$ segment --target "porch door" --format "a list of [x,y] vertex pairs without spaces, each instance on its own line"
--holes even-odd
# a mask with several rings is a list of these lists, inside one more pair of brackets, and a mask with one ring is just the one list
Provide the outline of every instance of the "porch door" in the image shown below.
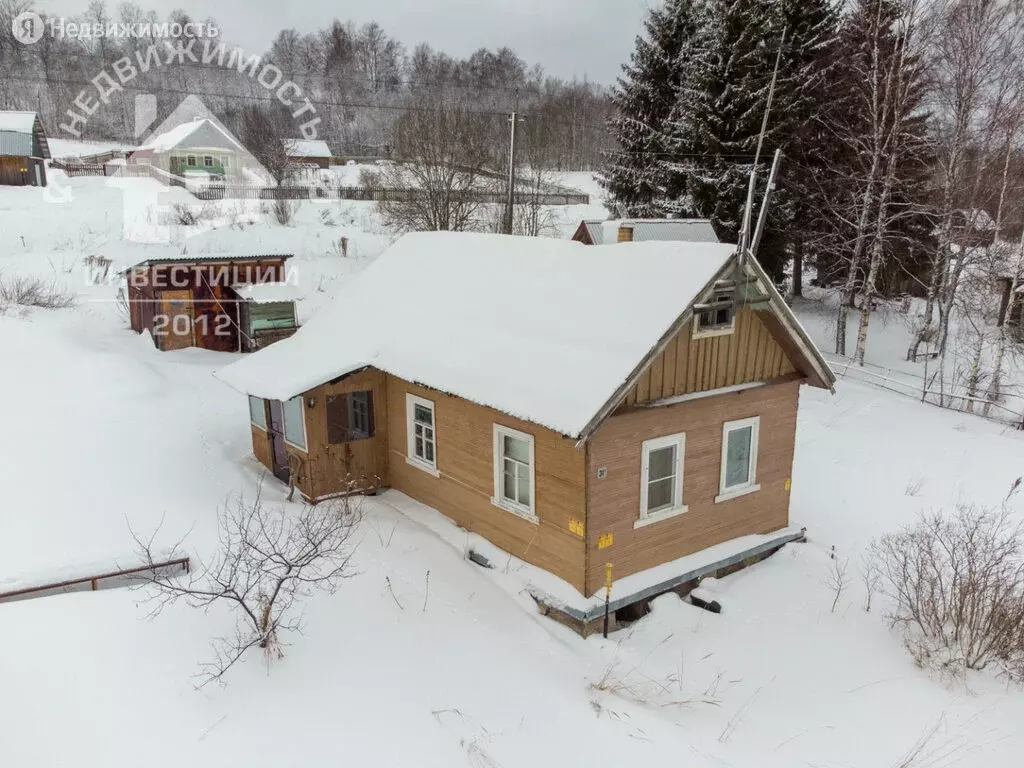
[[154,320],[153,332],[161,349],[167,351],[194,346],[194,309],[192,292],[188,290],[161,291],[160,298],[160,312]]
[[269,413],[268,432],[270,437],[271,447],[272,470],[274,475],[283,482],[288,483],[290,479],[290,471],[288,463],[288,456],[285,447],[283,409],[281,401],[271,400],[269,404]]

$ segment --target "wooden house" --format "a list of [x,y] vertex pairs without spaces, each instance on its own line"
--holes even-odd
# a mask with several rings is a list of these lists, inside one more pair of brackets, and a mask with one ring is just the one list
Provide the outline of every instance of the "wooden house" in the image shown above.
[[51,158],[46,136],[37,113],[28,111],[0,111],[0,185],[21,186],[46,186],[47,182],[45,161]]
[[[738,266],[732,245],[654,242],[587,247],[576,242],[466,233],[417,233],[404,236],[374,261],[293,337],[226,367],[217,376],[249,397],[253,450],[257,460],[312,501],[356,490],[397,489],[483,536],[500,548],[563,579],[586,600],[605,583],[605,563],[612,563],[616,579],[642,574],[724,542],[740,542],[736,563],[781,546],[787,526],[800,384],[832,389],[835,377],[765,273],[752,259]],[[585,634],[595,628],[593,617],[562,612],[559,616]],[[692,578],[693,569],[683,569],[658,583],[663,592]],[[651,584],[618,597],[624,606],[653,595]],[[747,546],[745,536],[775,533],[772,538]]]
[[214,180],[242,183],[247,181],[243,169],[251,160],[248,152],[225,128],[212,118],[197,118],[155,133],[128,157],[129,164],[147,164],[171,176],[186,179],[206,178]]
[[193,346],[218,351],[254,351],[293,334],[297,327],[294,303],[294,288],[286,284],[285,262],[292,256],[270,254],[248,255],[184,255],[146,260],[126,269],[127,295],[132,329],[140,333],[148,330],[159,350],[174,350]]
[[708,219],[650,219],[582,220],[571,239],[586,245],[599,245],[625,242],[660,241],[693,242],[704,242],[717,243],[719,240]]
[[325,141],[321,140],[295,139],[284,139],[286,156],[290,163],[302,166],[310,165],[320,169],[329,169],[332,156],[331,150]]

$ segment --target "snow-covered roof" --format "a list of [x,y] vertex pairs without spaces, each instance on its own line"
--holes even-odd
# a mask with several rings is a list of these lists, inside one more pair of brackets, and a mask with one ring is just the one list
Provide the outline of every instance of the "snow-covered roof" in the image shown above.
[[183,123],[162,133],[151,136],[139,149],[155,152],[166,152],[178,146],[194,133],[205,126],[209,126],[225,138],[234,146],[240,149],[244,149],[237,140],[215,122],[206,118],[202,118]]
[[617,242],[619,227],[626,226],[633,230],[632,242],[651,241],[707,242],[714,243],[720,242],[708,219],[619,219],[606,221],[592,220],[584,222],[591,239],[596,244],[613,244]]
[[0,111],[0,131],[6,131],[18,133],[33,134],[36,113],[31,111]]
[[312,140],[286,139],[284,142],[288,156],[319,158],[328,158],[333,155],[326,142],[322,140]]
[[339,376],[369,366],[542,425],[566,435],[577,436],[733,255],[734,245],[651,242],[589,247],[573,241],[485,234],[432,232],[409,234],[400,239],[343,288],[296,335],[222,369],[217,376],[241,392],[283,401]]
[[257,303],[289,302],[298,300],[303,296],[303,292],[296,286],[287,282],[266,282],[261,283],[232,286],[239,298]]
[[220,253],[176,254],[164,256],[152,256],[128,267],[123,271],[127,272],[135,268],[158,263],[176,263],[185,264],[190,263],[247,261],[270,258],[290,259],[292,254],[272,252],[259,252],[257,253]]

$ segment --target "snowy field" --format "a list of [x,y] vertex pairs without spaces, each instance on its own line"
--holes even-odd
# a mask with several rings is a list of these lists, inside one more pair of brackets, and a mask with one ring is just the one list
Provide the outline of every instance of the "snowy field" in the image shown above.
[[[669,595],[656,600],[652,614],[607,638],[582,639],[537,614],[523,586],[542,576],[512,559],[489,572],[464,559],[468,537],[437,513],[394,492],[366,500],[354,558],[356,577],[305,604],[304,629],[269,671],[257,653],[229,673],[226,687],[193,688],[198,663],[209,657],[209,639],[231,631],[229,615],[177,606],[152,619],[143,593],[116,589],[0,604],[0,765],[20,766],[237,765],[469,766],[476,768],[592,765],[925,768],[1019,766],[1024,749],[1024,693],[991,674],[971,674],[964,683],[947,683],[916,667],[878,605],[868,614],[856,566],[868,542],[928,511],[965,501],[996,506],[1024,470],[1024,434],[855,383],[841,382],[834,396],[806,388],[801,397],[791,522],[808,527],[808,544],[789,545],[769,560],[709,586],[725,608],[717,617]],[[0,455],[0,589],[88,567],[132,561],[131,529],[169,544],[183,536],[191,553],[208,554],[216,540],[216,510],[230,494],[255,492],[262,470],[252,457],[245,399],[211,375],[237,356],[192,350],[161,354],[129,330],[115,300],[115,283],[89,284],[85,257],[104,254],[119,268],[166,252],[291,251],[305,292],[299,315],[307,319],[330,299],[330,292],[390,243],[368,204],[303,205],[292,227],[281,227],[257,208],[216,212],[230,222],[156,232],[170,243],[125,242],[124,231],[160,227],[138,206],[125,209],[122,195],[158,195],[147,179],[121,180],[130,190],[87,179],[60,180],[74,199],[49,204],[38,189],[0,189],[0,274],[34,274],[63,283],[81,295],[75,309],[10,312],[0,318],[0,391],[8,405],[8,441]],[[900,323],[878,324],[871,342],[880,365],[907,343]],[[850,563],[851,582],[833,613],[829,577],[832,550]],[[557,210],[563,235],[583,216],[601,216],[597,205]],[[809,306],[797,308],[816,338],[827,332]],[[266,479],[264,498],[283,503],[284,488]],[[351,239],[349,259],[336,250],[341,236]]]

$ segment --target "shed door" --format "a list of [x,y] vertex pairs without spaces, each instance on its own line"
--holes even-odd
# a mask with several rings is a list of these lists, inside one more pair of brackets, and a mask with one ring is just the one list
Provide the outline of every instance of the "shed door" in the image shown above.
[[154,319],[153,333],[161,350],[174,350],[194,346],[194,312],[192,292],[188,290],[161,291],[160,312]]

